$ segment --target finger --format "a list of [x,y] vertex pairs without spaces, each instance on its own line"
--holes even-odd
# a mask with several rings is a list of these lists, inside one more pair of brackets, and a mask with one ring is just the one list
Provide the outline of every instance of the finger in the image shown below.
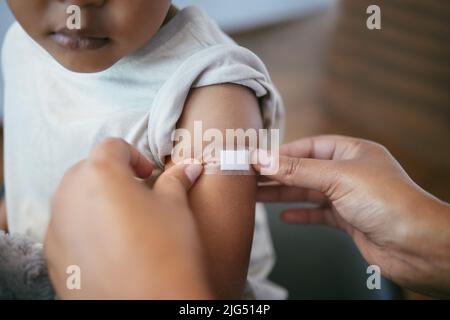
[[336,135],[324,135],[322,136],[310,137],[291,142],[280,147],[279,153],[283,156],[302,158],[308,158],[325,160],[340,159],[344,155],[344,151],[356,146],[360,142],[365,141],[359,139]]
[[288,224],[311,225],[323,225],[335,228],[345,232],[349,235],[352,235],[355,229],[346,221],[340,216],[336,214],[333,214],[332,208],[298,208],[296,209],[287,209],[281,213],[281,220]]
[[187,199],[187,193],[195,183],[200,176],[203,171],[203,167],[201,164],[197,164],[179,164],[175,165],[166,171],[159,177],[154,186],[154,190],[157,192],[179,196]]
[[257,194],[257,201],[262,202],[311,202],[319,205],[323,205],[328,204],[328,198],[320,192],[314,190],[301,188],[291,187],[280,185],[278,186],[262,186],[258,187]]
[[330,209],[312,208],[302,208],[300,209],[290,209],[286,210],[281,213],[281,220],[286,223],[290,224],[311,225],[325,225],[333,227],[338,228],[338,226],[332,216]]
[[138,178],[146,179],[152,174],[153,168],[151,162],[142,155],[139,151],[122,139],[113,138],[109,138],[98,145],[92,150],[90,158],[91,160],[106,161],[112,163],[116,163],[123,166],[127,169],[131,169]]
[[298,158],[294,157],[286,157],[282,156],[278,158],[271,156],[268,157],[263,155],[263,165],[259,161],[260,157],[256,157],[252,160],[254,168],[258,172],[264,173],[264,168],[270,168],[266,171],[270,173],[269,178],[282,184],[289,186],[293,186],[301,188],[312,189],[322,192],[329,190],[331,186],[337,182],[339,170],[335,161]]
[[271,180],[270,177],[262,175],[258,175],[258,179],[257,177],[258,183],[262,183],[273,182],[272,178]]

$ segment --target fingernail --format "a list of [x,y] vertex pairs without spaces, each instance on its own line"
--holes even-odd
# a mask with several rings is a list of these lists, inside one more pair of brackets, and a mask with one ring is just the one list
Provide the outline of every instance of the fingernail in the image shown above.
[[257,149],[259,150],[255,150],[252,154],[252,163],[257,165],[258,168],[265,167],[270,167],[272,162],[272,157],[269,153],[268,151],[261,149]]
[[253,150],[251,154],[251,163],[255,169],[259,171],[260,167],[258,163],[258,150]]
[[191,183],[195,183],[201,174],[203,170],[203,166],[200,164],[189,164],[185,169],[185,173],[188,178],[191,182]]

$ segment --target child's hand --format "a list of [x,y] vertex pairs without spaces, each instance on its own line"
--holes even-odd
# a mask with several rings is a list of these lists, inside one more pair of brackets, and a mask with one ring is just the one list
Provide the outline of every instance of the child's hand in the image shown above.
[[[448,249],[450,245],[450,207],[424,191],[411,180],[399,164],[383,146],[368,141],[338,136],[324,136],[300,140],[284,146],[280,148],[279,169],[275,175],[264,177],[282,183],[278,186],[260,186],[257,200],[269,202],[307,201],[316,203],[320,206],[315,209],[290,209],[282,214],[282,219],[288,223],[299,224],[323,224],[342,229],[352,237],[362,254],[369,263],[378,265],[384,275],[404,286],[431,294],[441,295],[450,294],[450,253]],[[260,170],[260,165],[256,165],[255,169]]]
[[[45,251],[49,264],[49,273],[59,297],[64,298],[105,299],[148,299],[207,298],[209,294],[203,263],[203,253],[193,215],[188,205],[187,192],[201,173],[202,165],[186,165],[174,166],[159,178],[152,189],[134,177],[148,178],[153,170],[150,162],[122,140],[111,139],[94,149],[89,159],[78,164],[67,173],[54,198],[52,215],[45,243]],[[71,265],[78,265],[81,270],[81,290],[68,290],[66,268]]]

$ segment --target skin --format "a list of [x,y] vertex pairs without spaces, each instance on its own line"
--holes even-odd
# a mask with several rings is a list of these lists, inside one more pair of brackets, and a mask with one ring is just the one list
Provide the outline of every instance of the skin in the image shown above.
[[[176,11],[168,0],[87,0],[83,1],[19,0],[10,0],[8,5],[26,32],[64,67],[75,72],[97,72],[109,68],[120,59],[133,53],[149,41],[166,21],[170,20]],[[190,202],[195,215],[206,252],[209,274],[218,297],[225,298],[239,298],[242,293],[248,268],[254,221],[256,182],[255,177],[217,177],[203,177],[190,194]],[[205,129],[210,127],[222,130],[236,128],[261,128],[261,121],[258,102],[253,93],[241,87],[225,85],[194,90],[187,101],[179,127],[191,129],[194,120],[203,120]],[[82,31],[93,37],[108,37],[108,44],[99,49],[93,50],[67,49],[62,47],[54,41],[52,34],[65,26],[67,17],[66,8],[73,4],[80,6],[82,10]],[[215,101],[215,109],[211,112],[210,101]],[[218,190],[214,195],[209,190]]]
[[[186,174],[186,168],[179,165],[166,171],[151,190],[143,183],[133,179],[134,175],[143,178],[151,173],[151,165],[138,152],[120,140],[112,139],[95,149],[89,158],[69,170],[54,197],[52,217],[45,243],[45,249],[52,281],[61,298],[157,298],[204,299],[215,298],[209,282],[201,244],[202,240],[186,194],[199,174]],[[280,182],[277,186],[259,186],[257,198],[262,201],[310,201],[321,205],[316,209],[291,209],[281,215],[285,222],[299,224],[323,224],[343,230],[351,236],[369,263],[379,265],[383,274],[389,276],[393,281],[418,291],[441,297],[450,297],[449,273],[450,265],[450,206],[428,194],[411,181],[399,164],[383,146],[363,140],[336,136],[324,136],[300,140],[282,147],[279,169],[276,174],[263,180]],[[79,265],[92,267],[82,268],[83,289],[79,291],[67,291],[65,285],[67,276],[64,272],[66,267],[76,261]],[[178,252],[169,255],[163,252]],[[258,163],[254,169],[261,169]]]
[[0,230],[7,231],[7,222],[6,207],[6,203],[4,199],[1,201],[0,208]]
[[[256,185],[256,176],[203,175],[189,193],[189,199],[196,219],[206,252],[210,280],[216,297],[223,299],[236,299],[241,297],[246,280],[253,234],[255,207]],[[262,128],[262,120],[260,114],[258,102],[252,91],[241,86],[229,84],[202,88],[193,90],[187,100],[183,114],[178,124],[178,128],[188,129],[193,137],[194,121],[202,121],[204,130],[215,128],[221,131],[225,137],[225,129],[241,128],[245,130]],[[214,108],[211,108],[211,101],[214,101]],[[168,167],[173,164],[169,160]]]
[[[135,52],[147,43],[165,23],[169,21],[177,13],[177,9],[171,5],[171,0],[130,0],[126,1],[118,0],[88,0],[68,1],[46,0],[8,0],[7,2],[16,19],[31,38],[44,48],[58,62],[64,67],[74,72],[87,73],[99,72],[109,68],[122,58]],[[65,27],[68,16],[65,9],[71,5],[78,5],[81,9],[81,30],[97,37],[108,37],[108,44],[104,47],[97,50],[71,50],[60,46],[52,39],[51,34]],[[4,202],[2,202],[0,210],[0,230],[7,230],[6,211]]]
[[[195,220],[188,204],[187,192],[204,169],[200,166],[179,165],[164,173],[158,180],[152,189],[136,177],[144,179],[151,175],[152,164],[125,142],[119,139],[108,139],[93,150],[89,158],[72,167],[65,175],[53,199],[51,218],[44,244],[50,277],[59,297],[63,299],[206,299],[213,298],[206,276],[204,254]],[[66,268],[74,263],[81,268],[81,290],[68,290],[66,284],[67,277]]]
[[[384,275],[402,285],[418,291],[438,296],[448,296],[450,285],[450,239],[450,206],[436,199],[414,184],[400,166],[382,146],[361,140],[338,137],[321,137],[299,141],[283,148],[280,171],[270,178],[285,185],[260,188],[258,192],[259,199],[269,201],[312,200],[323,206],[317,209],[295,209],[283,213],[283,220],[292,223],[318,223],[340,228],[351,236],[367,261],[380,266]],[[89,288],[87,297],[114,297],[121,289],[125,298],[151,298],[159,296],[147,288],[149,284],[158,289],[160,297],[208,297],[201,261],[201,256],[193,223],[187,220],[172,230],[170,239],[179,239],[165,248],[163,231],[180,217],[173,217],[158,225],[163,220],[147,214],[151,208],[164,211],[166,207],[172,208],[171,212],[188,207],[187,203],[176,201],[177,196],[167,197],[164,192],[143,196],[145,188],[142,184],[134,184],[136,193],[121,193],[131,177],[106,161],[94,161],[76,168],[62,189],[71,191],[57,193],[54,211],[61,212],[73,207],[75,213],[87,198],[91,203],[80,212],[100,212],[108,204],[120,199],[124,201],[115,212],[113,221],[109,215],[86,216],[82,219],[69,220],[77,215],[57,214],[47,242],[49,263],[63,261],[75,247],[78,251],[77,261],[86,262]],[[97,72],[109,68],[122,58],[135,52],[150,40],[171,15],[169,0],[87,0],[83,1],[9,0],[9,4],[16,18],[29,35],[67,69],[77,72]],[[213,290],[219,298],[239,297],[243,287],[248,264],[254,216],[255,179],[251,177],[204,176],[190,192],[189,202],[194,211],[200,238],[205,249],[207,277],[211,279]],[[189,98],[179,128],[192,129],[193,120],[203,120],[206,128],[259,128],[258,105],[254,96],[243,88],[226,86],[194,90]],[[96,50],[76,50],[64,48],[54,42],[51,34],[64,28],[67,17],[65,10],[70,3],[82,7],[82,31],[93,37],[108,38],[108,44]],[[142,236],[147,234],[150,226],[156,226],[154,237],[144,244],[156,243],[155,252],[142,245]],[[63,298],[67,293],[62,288],[61,267],[50,272]],[[122,279],[123,270],[129,271],[132,266],[133,281],[117,281],[116,286],[105,282],[113,279]],[[92,193],[82,193],[78,199],[72,195],[81,189],[97,190],[100,195],[97,203],[91,199]],[[109,241],[99,243],[97,239],[115,239],[114,257],[126,258],[116,260],[107,254],[112,245]],[[111,186],[111,172],[116,170],[120,173],[113,178],[121,184]],[[85,230],[85,237],[82,243],[79,232],[70,234],[70,230]],[[99,263],[92,263],[92,248],[98,249],[96,256]],[[164,252],[175,252],[173,256],[183,259],[168,259]],[[114,262],[113,272],[105,273],[110,267],[111,258]],[[122,215],[131,209],[140,215]],[[150,272],[157,264],[157,260],[163,268]],[[210,101],[215,101],[216,108],[211,111]],[[187,260],[186,268],[175,268]],[[164,199],[155,207],[147,203],[157,203],[159,198]],[[91,178],[93,189],[86,188]],[[161,281],[156,281],[152,275],[157,274]],[[65,229],[60,224],[69,221]],[[195,279],[191,284],[184,279]],[[173,203],[179,203],[179,207],[173,208]],[[87,256],[85,251],[87,247],[91,249]],[[70,205],[71,198],[78,200]],[[120,265],[127,260],[127,266]],[[85,221],[90,221],[88,229]]]
[[[161,27],[175,13],[170,0],[129,0],[125,1],[119,0],[74,0],[70,1],[50,0],[8,0],[8,4],[17,20],[28,34],[63,66],[68,69],[75,72],[90,73],[102,71],[109,68],[122,58],[135,52],[146,44],[157,32]],[[75,50],[63,48],[52,39],[51,33],[66,27],[66,21],[69,16],[66,12],[68,5],[78,5],[81,9],[81,30],[94,37],[108,38],[107,44],[101,48],[94,50]]]
[[[383,275],[404,287],[436,297],[450,297],[450,205],[434,197],[415,184],[400,165],[384,147],[375,143],[359,139],[337,136],[323,136],[300,140],[284,146],[280,150],[280,164],[276,174],[264,178],[281,184],[274,186],[261,186],[258,191],[258,200],[265,202],[290,202],[309,201],[318,204],[318,209],[290,209],[282,213],[282,220],[294,224],[323,224],[343,230],[351,237],[368,263],[378,265]],[[260,170],[261,165],[255,165],[256,170]]]

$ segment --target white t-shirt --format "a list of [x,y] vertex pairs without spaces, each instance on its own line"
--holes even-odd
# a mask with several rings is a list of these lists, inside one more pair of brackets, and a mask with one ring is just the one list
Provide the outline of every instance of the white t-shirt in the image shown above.
[[[121,137],[136,147],[159,168],[163,170],[164,158],[172,153],[171,135],[182,112],[186,97],[192,88],[225,83],[235,83],[251,88],[260,99],[265,126],[269,128],[279,126],[283,112],[282,101],[272,83],[265,67],[258,57],[248,50],[238,46],[199,8],[190,7],[182,10],[152,38],[148,44],[133,55],[124,58],[107,70],[91,74],[82,74],[69,71],[56,62],[46,51],[33,41],[16,22],[10,29],[4,43],[2,58],[5,81],[5,182],[8,223],[11,232],[28,236],[37,241],[42,241],[49,218],[51,197],[66,170],[74,164],[87,157],[92,147],[107,137]],[[263,206],[258,205],[255,232],[249,274],[250,291],[258,298],[284,298],[284,293],[265,281],[274,263],[274,254]]]

